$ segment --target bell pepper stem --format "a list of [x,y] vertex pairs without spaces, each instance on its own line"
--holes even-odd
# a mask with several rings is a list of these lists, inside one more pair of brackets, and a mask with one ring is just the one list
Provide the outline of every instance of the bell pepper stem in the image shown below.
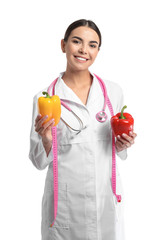
[[46,98],[51,98],[51,96],[47,93],[49,92],[42,92],[43,95],[46,95]]
[[123,113],[126,107],[127,109],[127,106],[126,105],[122,108],[121,113],[121,117],[120,115],[119,119],[126,119],[123,114]]

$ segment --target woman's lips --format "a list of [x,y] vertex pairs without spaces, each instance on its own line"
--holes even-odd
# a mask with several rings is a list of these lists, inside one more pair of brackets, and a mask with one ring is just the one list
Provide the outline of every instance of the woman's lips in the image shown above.
[[74,56],[78,61],[83,62],[85,62],[89,59],[79,56]]

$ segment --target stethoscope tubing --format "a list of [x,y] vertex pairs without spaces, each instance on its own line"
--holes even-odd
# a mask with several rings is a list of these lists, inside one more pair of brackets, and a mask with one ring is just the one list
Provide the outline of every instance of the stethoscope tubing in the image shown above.
[[[93,75],[97,78],[103,93],[104,99],[104,103],[102,111],[98,112],[96,115],[97,122],[98,121],[102,123],[106,121],[107,119],[107,115],[105,111],[108,98],[107,97],[107,92],[104,82],[95,74]],[[68,127],[72,130],[76,132],[79,132],[84,129],[82,120],[74,113],[76,112],[73,112],[69,106],[61,100],[59,101],[61,101],[61,105],[62,105],[74,115],[79,122],[81,127],[80,129],[77,129],[79,130],[72,128],[61,116],[61,119],[66,125]],[[50,93],[52,87],[52,95],[56,94],[55,93],[55,86],[58,80],[58,78],[56,78],[49,87],[48,89],[48,93]]]
[[64,122],[66,126],[70,128],[72,130],[78,133],[80,133],[84,128],[82,120],[71,110],[71,112],[76,118],[79,122],[80,124],[80,129],[78,130],[73,128],[61,117],[60,119]]
[[101,79],[95,74],[94,74],[98,80],[100,85],[103,92],[104,97],[104,101],[103,112],[105,112],[107,101],[107,90],[105,85],[102,79]]

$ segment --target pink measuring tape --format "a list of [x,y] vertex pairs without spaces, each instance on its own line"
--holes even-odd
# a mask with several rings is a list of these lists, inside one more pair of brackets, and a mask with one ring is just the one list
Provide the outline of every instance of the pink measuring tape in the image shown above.
[[[52,149],[54,158],[53,161],[53,173],[54,187],[53,192],[54,190],[54,220],[52,224],[51,225],[52,228],[54,224],[56,219],[56,218],[58,206],[58,157],[57,134],[57,130],[56,126],[52,128]],[[99,111],[101,112],[97,113],[96,118],[98,121],[103,122],[107,119],[107,114],[106,116],[105,109],[105,108],[107,104],[111,115],[112,116],[114,116],[113,108],[111,103],[107,95],[107,93],[105,85],[101,78],[94,74],[98,80],[102,90],[104,97],[104,104],[103,111]],[[115,139],[113,132],[112,135],[112,180],[111,178],[112,184],[112,190],[114,195],[116,196],[117,202],[121,202],[121,195],[117,195],[116,192],[116,158]],[[48,93],[50,93],[52,87],[52,95],[56,94],[55,93],[55,86],[57,82],[58,78],[56,78],[49,87],[48,89]],[[70,111],[72,112],[72,110],[62,101],[61,100],[61,104]],[[106,119],[102,121],[102,117]],[[98,118],[101,117],[101,119]]]

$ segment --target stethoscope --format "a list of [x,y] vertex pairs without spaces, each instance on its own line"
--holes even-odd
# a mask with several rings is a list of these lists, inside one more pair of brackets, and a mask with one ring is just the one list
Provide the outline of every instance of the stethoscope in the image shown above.
[[[98,80],[104,96],[104,102],[103,109],[96,114],[96,120],[102,123],[106,121],[108,117],[105,110],[106,109],[107,99],[107,92],[105,84],[102,79],[98,77],[98,76],[94,74]],[[61,117],[61,121],[65,123],[65,125],[73,131],[79,133],[86,128],[83,123],[81,119],[77,115],[68,105],[61,100],[61,105],[62,105],[75,116],[76,119],[78,120],[80,127],[79,129],[76,129],[72,127]],[[55,86],[57,82],[58,78],[56,79],[55,79],[49,87],[48,90],[49,95],[52,87],[52,95],[56,94],[55,93]]]
[[[53,189],[54,193],[54,220],[50,226],[51,227],[53,227],[55,223],[56,219],[58,202],[58,156],[57,131],[56,127],[55,125],[52,129],[52,137],[53,165],[53,173],[54,185]],[[111,115],[112,116],[114,115],[113,108],[108,96],[107,95],[107,91],[104,83],[103,80],[98,77],[98,76],[94,74],[95,76],[98,80],[102,90],[104,98],[104,102],[103,109],[96,114],[96,120],[102,123],[106,121],[108,117],[105,111],[106,107],[107,104]],[[112,177],[111,175],[112,189],[114,195],[115,195],[117,202],[121,202],[121,195],[117,195],[116,192],[116,155],[115,142],[115,138],[112,134]],[[62,121],[72,130],[78,133],[79,133],[85,128],[82,121],[71,109],[68,105],[61,100],[61,105],[62,105],[73,114],[78,121],[80,125],[80,129],[75,129],[71,127],[68,123],[61,118]],[[55,93],[55,86],[58,80],[58,78],[56,78],[49,87],[48,90],[49,95],[52,87],[52,95],[56,94]]]

